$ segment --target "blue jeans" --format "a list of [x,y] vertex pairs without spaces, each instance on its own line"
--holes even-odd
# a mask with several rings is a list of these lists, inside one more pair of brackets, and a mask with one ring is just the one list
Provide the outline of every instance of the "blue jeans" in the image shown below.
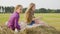
[[32,25],[35,24],[35,21],[33,21],[28,25]]

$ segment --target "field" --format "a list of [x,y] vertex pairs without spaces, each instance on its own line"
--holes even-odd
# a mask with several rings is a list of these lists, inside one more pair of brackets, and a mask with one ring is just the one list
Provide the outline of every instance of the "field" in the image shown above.
[[[41,16],[42,16],[41,20],[43,20],[43,21],[51,26],[55,27],[59,32],[60,30],[60,13],[42,13],[38,14],[40,13],[35,13],[35,15],[36,17]],[[5,13],[7,14],[0,14],[0,25],[4,25],[6,21],[8,21],[9,18],[11,14]],[[22,18],[19,20],[24,21],[24,14],[21,14],[20,18]]]

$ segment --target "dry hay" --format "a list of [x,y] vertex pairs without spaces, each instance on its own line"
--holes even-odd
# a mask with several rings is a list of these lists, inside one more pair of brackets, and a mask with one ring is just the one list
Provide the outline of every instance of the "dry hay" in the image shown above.
[[60,34],[59,30],[58,32],[54,27],[52,27],[40,26],[37,27],[27,28],[19,32],[17,32],[17,33],[11,30],[6,26],[0,26],[0,34]]

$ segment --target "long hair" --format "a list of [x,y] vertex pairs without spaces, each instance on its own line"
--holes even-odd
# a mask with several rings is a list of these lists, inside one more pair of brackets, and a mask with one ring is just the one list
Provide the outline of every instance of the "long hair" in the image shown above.
[[16,7],[14,9],[15,12],[19,7],[22,7],[22,5],[16,5]]
[[27,9],[25,13],[25,19],[26,23],[29,23],[27,24],[31,23],[33,16],[32,14],[33,12],[32,8],[36,5],[33,3],[31,3]]

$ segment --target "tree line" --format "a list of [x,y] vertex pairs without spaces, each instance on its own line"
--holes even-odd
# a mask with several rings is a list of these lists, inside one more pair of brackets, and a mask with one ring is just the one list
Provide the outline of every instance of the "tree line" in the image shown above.
[[[36,9],[35,12],[36,13],[60,13],[60,9],[51,9],[39,8],[40,9]],[[13,6],[9,7],[6,7],[0,6],[0,13],[12,13],[14,11],[14,7]],[[24,14],[27,8],[23,8],[23,12]]]

